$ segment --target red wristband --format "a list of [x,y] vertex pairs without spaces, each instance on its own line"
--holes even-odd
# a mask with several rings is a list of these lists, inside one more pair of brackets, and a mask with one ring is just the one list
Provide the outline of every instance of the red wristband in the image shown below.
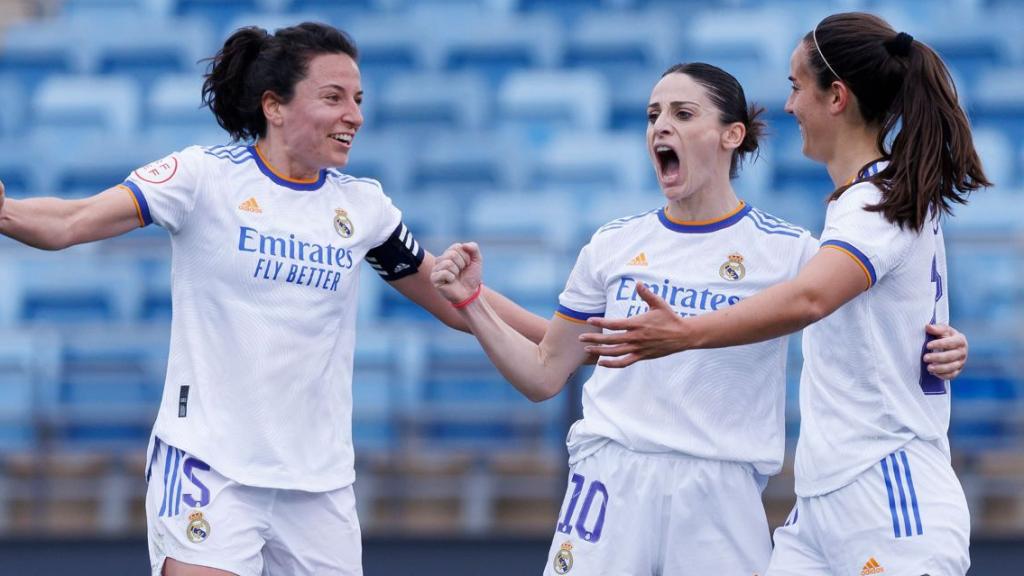
[[474,293],[464,300],[456,303],[452,303],[452,306],[457,309],[461,309],[466,307],[477,299],[478,299],[482,291],[483,285],[484,284],[480,283]]

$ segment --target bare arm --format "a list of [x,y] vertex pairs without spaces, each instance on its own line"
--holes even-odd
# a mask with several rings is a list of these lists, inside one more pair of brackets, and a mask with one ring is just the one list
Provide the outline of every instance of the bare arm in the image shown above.
[[139,227],[141,222],[137,207],[130,191],[120,186],[114,187],[88,198],[77,200],[68,200],[56,198],[38,198],[19,200],[5,199],[3,186],[0,182],[0,233],[30,246],[46,250],[57,250],[122,234]]
[[[828,249],[818,251],[794,280],[776,285],[725,310],[690,319],[682,319],[661,299],[640,283],[637,290],[650,307],[650,311],[634,318],[623,320],[591,319],[592,324],[614,330],[625,330],[619,333],[582,335],[581,340],[595,345],[586,347],[589,352],[614,358],[599,361],[603,367],[625,367],[641,359],[654,358],[691,348],[713,348],[759,342],[794,332],[829,315],[868,287],[864,273],[854,261],[840,252]],[[967,360],[968,342],[965,336],[948,325],[928,325],[926,331],[937,338],[926,345],[929,351],[923,358],[930,373],[946,380],[953,379],[960,374]]]
[[553,318],[539,346],[531,342],[501,319],[488,300],[479,297],[458,311],[448,304],[466,300],[479,287],[482,259],[475,243],[453,245],[438,260],[431,275],[433,283],[446,300],[445,305],[460,315],[480,342],[490,359],[508,381],[530,400],[537,402],[550,398],[562,390],[574,371],[589,358],[579,340],[580,334],[598,330],[587,324],[571,322],[559,317]]
[[794,332],[828,315],[866,289],[869,283],[860,267],[844,253],[829,249],[819,251],[793,280],[773,286],[728,308],[693,318],[682,319],[666,303],[639,283],[637,290],[651,308],[650,312],[628,319],[591,318],[592,325],[623,332],[607,334],[593,333],[581,335],[581,340],[594,345],[586,348],[591,353],[620,358],[600,360],[600,366],[623,367],[642,359],[659,357],[687,349],[724,347],[763,341]]
[[[400,293],[425,309],[450,327],[466,332],[470,332],[470,327],[464,319],[435,288],[431,281],[431,272],[434,268],[436,259],[431,253],[427,252],[419,269],[416,273],[390,283]],[[494,290],[485,287],[483,296],[499,318],[514,330],[534,343],[539,343],[544,336],[548,326],[548,321],[526,310]]]

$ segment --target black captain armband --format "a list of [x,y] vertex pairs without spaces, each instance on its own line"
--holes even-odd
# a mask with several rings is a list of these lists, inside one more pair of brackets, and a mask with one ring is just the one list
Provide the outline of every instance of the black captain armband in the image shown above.
[[399,225],[385,242],[379,246],[368,251],[365,259],[378,273],[385,280],[391,282],[412,274],[416,273],[425,256],[424,250],[414,238],[412,233],[402,222]]

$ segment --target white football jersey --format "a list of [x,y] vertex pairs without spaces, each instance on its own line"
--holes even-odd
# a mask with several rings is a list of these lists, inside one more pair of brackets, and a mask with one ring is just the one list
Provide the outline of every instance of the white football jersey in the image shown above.
[[252,146],[192,147],[135,170],[123,184],[136,200],[141,225],[155,222],[170,232],[172,245],[172,321],[168,371],[154,435],[206,462],[223,475],[245,485],[320,492],[340,488],[354,482],[351,385],[360,262],[368,251],[383,243],[399,225],[402,217],[376,181],[349,177],[335,170],[322,170],[314,181],[289,180],[275,173]]
[[[574,425],[573,440],[592,438],[596,449],[607,438],[639,452],[678,452],[702,458],[752,463],[760,474],[773,474],[780,469],[784,451],[785,360],[788,340],[784,337],[760,343],[722,349],[692,350],[634,364],[622,370],[597,367],[583,389],[583,419]],[[597,231],[580,255],[560,299],[559,316],[580,322],[593,315],[624,319],[645,312],[648,308],[636,292],[637,282],[644,282],[683,316],[698,315],[725,308],[772,285],[794,278],[802,264],[817,250],[817,243],[808,232],[741,203],[736,211],[717,221],[681,224],[668,218],[663,209],[611,222]]]
[[950,397],[947,383],[927,373],[921,360],[926,342],[925,324],[949,322],[945,254],[941,227],[937,217],[927,222],[920,232],[901,228],[887,221],[881,212],[866,211],[864,207],[877,204],[882,196],[878,187],[865,181],[851,187],[828,205],[821,246],[845,252],[861,266],[871,287],[822,320],[804,329],[803,341],[804,364],[800,387],[801,427],[795,463],[796,493],[805,498],[837,490],[915,437],[934,443],[949,456],[947,432],[950,410]]

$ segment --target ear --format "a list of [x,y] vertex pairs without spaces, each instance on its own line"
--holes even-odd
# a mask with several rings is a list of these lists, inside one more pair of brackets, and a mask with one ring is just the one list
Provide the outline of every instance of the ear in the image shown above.
[[734,122],[726,127],[726,128],[721,134],[721,145],[728,150],[736,150],[742,143],[746,134],[746,129],[743,123],[739,122]]
[[829,101],[829,109],[832,114],[837,115],[841,114],[853,103],[854,95],[845,83],[837,80],[832,83],[829,89],[828,95]]
[[282,103],[280,99],[274,92],[268,90],[263,93],[261,100],[261,104],[263,112],[269,126],[282,127],[284,119],[283,118]]

